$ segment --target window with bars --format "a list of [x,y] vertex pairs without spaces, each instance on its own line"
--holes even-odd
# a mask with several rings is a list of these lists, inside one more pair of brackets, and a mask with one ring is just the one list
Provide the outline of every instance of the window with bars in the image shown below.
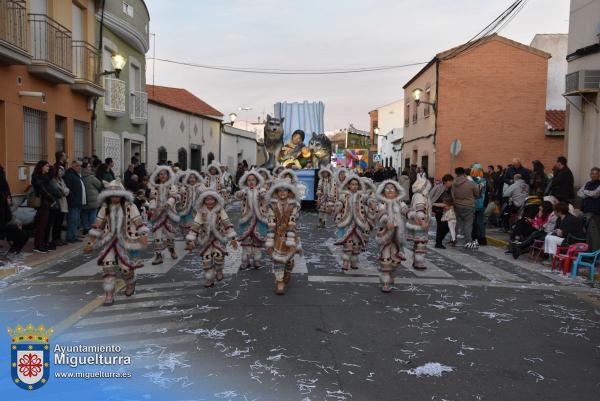
[[89,124],[86,122],[75,120],[74,123],[74,156],[75,160],[81,160],[85,157],[86,149],[86,140],[88,136],[89,128]]
[[24,126],[23,135],[24,162],[36,162],[40,160],[47,160],[47,113],[39,110],[24,107],[23,111]]
[[178,163],[179,163],[182,170],[187,170],[187,152],[184,148],[180,148],[178,151]]

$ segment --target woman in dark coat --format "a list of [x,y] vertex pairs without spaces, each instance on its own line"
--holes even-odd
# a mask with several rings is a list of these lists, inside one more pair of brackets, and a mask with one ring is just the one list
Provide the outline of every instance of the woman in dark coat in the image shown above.
[[45,242],[45,235],[48,223],[49,223],[49,215],[51,207],[55,204],[56,200],[52,195],[52,191],[50,185],[50,173],[49,175],[50,166],[48,162],[44,160],[39,160],[32,175],[32,185],[36,196],[40,198],[40,205],[37,209],[35,219],[34,252],[41,253],[48,253],[48,248]]

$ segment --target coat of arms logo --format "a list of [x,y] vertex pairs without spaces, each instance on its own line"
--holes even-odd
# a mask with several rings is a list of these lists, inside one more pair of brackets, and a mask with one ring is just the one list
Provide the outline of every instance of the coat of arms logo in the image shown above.
[[50,350],[49,338],[53,333],[53,328],[46,329],[44,325],[36,327],[29,323],[24,329],[21,325],[17,325],[14,330],[9,327],[7,332],[11,338],[11,374],[13,382],[18,386],[26,390],[36,390],[48,382],[50,370]]

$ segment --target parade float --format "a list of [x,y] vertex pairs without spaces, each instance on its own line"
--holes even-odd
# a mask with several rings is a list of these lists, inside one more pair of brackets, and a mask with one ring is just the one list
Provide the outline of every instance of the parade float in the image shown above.
[[265,166],[271,170],[279,166],[294,169],[299,179],[306,188],[304,201],[315,201],[318,169],[330,164],[332,152],[331,142],[324,133],[324,104],[320,102],[305,102],[299,103],[292,103],[284,102],[276,103],[274,117],[267,116],[264,131],[264,142],[268,157]]

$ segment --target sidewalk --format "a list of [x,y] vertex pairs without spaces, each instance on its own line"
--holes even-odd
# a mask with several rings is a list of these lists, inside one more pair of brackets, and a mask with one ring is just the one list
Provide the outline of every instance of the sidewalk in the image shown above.
[[33,239],[31,238],[23,249],[20,256],[12,257],[8,260],[1,258],[0,261],[6,264],[0,268],[0,279],[5,279],[23,270],[23,269],[34,268],[44,263],[61,258],[65,255],[77,250],[78,248],[83,249],[84,242],[79,242],[59,247],[55,250],[44,254],[33,252]]
[[489,245],[503,248],[507,248],[510,238],[509,233],[504,232],[501,228],[486,228],[486,237]]

